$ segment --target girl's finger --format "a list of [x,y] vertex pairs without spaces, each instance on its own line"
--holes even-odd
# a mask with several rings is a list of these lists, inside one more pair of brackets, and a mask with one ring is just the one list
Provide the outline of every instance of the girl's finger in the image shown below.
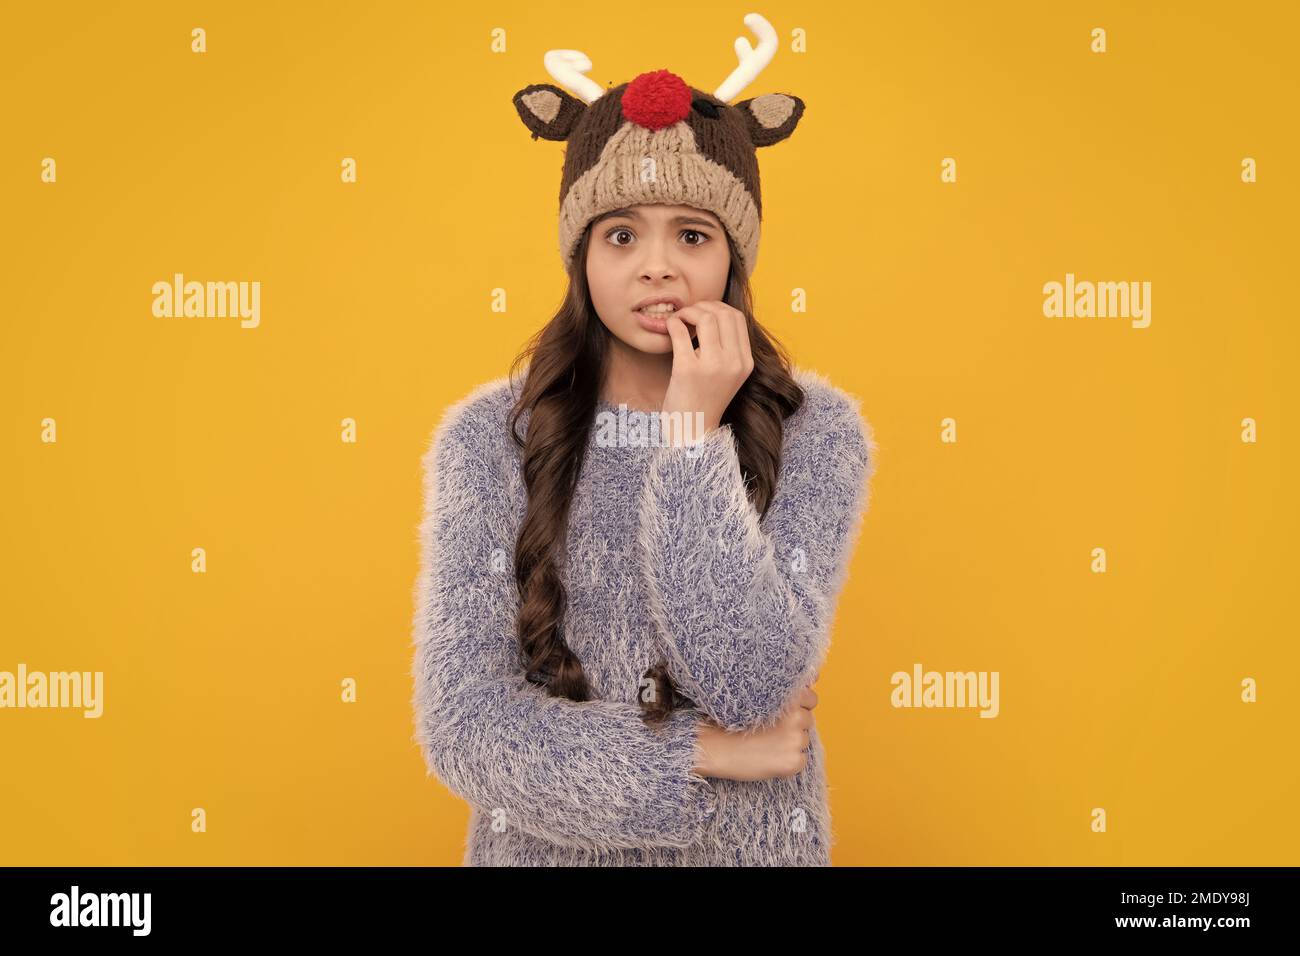
[[696,303],[707,309],[715,318],[718,324],[719,332],[719,340],[722,357],[729,359],[733,354],[738,354],[739,343],[736,336],[735,325],[732,315],[733,310],[722,303],[713,301],[709,301],[701,303]]
[[700,359],[716,357],[722,349],[717,316],[708,308],[697,302],[674,314],[680,316],[682,311],[688,313],[687,321],[691,321],[695,324],[696,335],[700,344]]
[[716,317],[719,328],[719,340],[721,348],[722,357],[729,359],[734,355],[739,355],[739,345],[733,316],[734,310],[720,302],[708,301],[702,304]]
[[695,349],[691,342],[690,331],[683,321],[675,314],[671,314],[666,317],[665,323],[672,341],[674,357],[674,364],[678,367],[685,367],[677,364],[695,360]]
[[732,329],[733,341],[733,357],[744,363],[748,336],[745,317],[743,313],[729,306],[727,310],[729,323]]
[[746,367],[752,370],[753,364],[752,347],[750,339],[748,320],[744,313],[737,310],[737,315],[740,350]]

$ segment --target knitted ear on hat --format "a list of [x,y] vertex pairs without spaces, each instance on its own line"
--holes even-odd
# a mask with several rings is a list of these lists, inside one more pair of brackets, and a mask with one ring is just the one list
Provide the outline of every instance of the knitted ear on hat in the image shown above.
[[566,268],[571,268],[580,237],[593,219],[611,210],[643,204],[685,205],[714,212],[735,244],[742,269],[749,275],[756,264],[762,216],[761,193],[756,148],[780,142],[792,134],[805,111],[802,99],[786,93],[767,94],[729,105],[772,59],[779,45],[775,28],[758,13],[750,13],[743,20],[760,42],[755,48],[742,36],[733,43],[738,64],[712,93],[692,86],[666,68],[644,72],[629,82],[605,89],[585,75],[593,67],[590,59],[578,49],[553,49],[544,54],[544,66],[561,87],[546,83],[528,85],[512,98],[522,120],[536,138],[567,142],[560,192],[559,249]]
[[805,104],[800,98],[790,94],[774,93],[745,100],[734,105],[745,120],[752,141],[755,147],[769,146],[788,138],[794,131],[804,113]]
[[559,87],[549,84],[531,84],[514,95],[513,102],[521,119],[530,130],[534,140],[540,137],[548,140],[565,141],[587,108],[586,104]]

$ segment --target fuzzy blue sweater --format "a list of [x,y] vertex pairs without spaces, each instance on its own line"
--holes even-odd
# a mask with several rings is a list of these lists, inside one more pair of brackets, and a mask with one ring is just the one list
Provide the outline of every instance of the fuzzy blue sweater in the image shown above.
[[[509,436],[507,415],[517,395],[506,376],[482,385],[447,410],[424,455],[425,509],[420,528],[421,564],[414,595],[414,733],[428,771],[472,807],[464,857],[465,865],[828,865],[834,840],[826,789],[824,750],[814,727],[806,770],[792,777],[742,781],[696,775],[697,720],[705,718],[735,733],[774,724],[792,695],[811,682],[828,651],[833,614],[867,505],[877,449],[857,401],[814,371],[793,368],[807,400],[787,421],[774,501],[761,522],[746,494],[730,425],[712,430],[697,446],[670,447],[643,433],[635,415],[602,401],[594,415],[567,529],[565,641],[581,661],[594,697],[585,703],[551,696],[522,676],[515,623],[519,597],[513,571],[514,547],[526,500],[518,450]],[[661,660],[694,707],[676,711],[658,728],[643,722],[639,702],[646,670]]]

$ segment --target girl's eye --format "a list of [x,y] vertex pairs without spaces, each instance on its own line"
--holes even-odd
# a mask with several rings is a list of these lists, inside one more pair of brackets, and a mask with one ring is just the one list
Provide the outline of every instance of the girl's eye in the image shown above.
[[[617,227],[606,234],[607,239],[617,246],[624,246],[630,244],[627,242],[620,242],[615,237],[622,235],[633,236],[632,231],[624,227]],[[687,229],[682,232],[683,237],[688,235],[697,237],[698,241],[686,243],[689,245],[696,246],[702,245],[710,241],[711,237],[699,231],[691,229]]]

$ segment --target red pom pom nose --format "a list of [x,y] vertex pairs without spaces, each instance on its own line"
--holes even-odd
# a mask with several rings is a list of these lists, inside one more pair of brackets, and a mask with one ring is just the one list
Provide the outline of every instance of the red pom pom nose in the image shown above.
[[622,111],[625,118],[652,131],[669,126],[686,118],[691,107],[692,97],[690,89],[681,77],[665,69],[640,74],[631,81],[622,96]]

